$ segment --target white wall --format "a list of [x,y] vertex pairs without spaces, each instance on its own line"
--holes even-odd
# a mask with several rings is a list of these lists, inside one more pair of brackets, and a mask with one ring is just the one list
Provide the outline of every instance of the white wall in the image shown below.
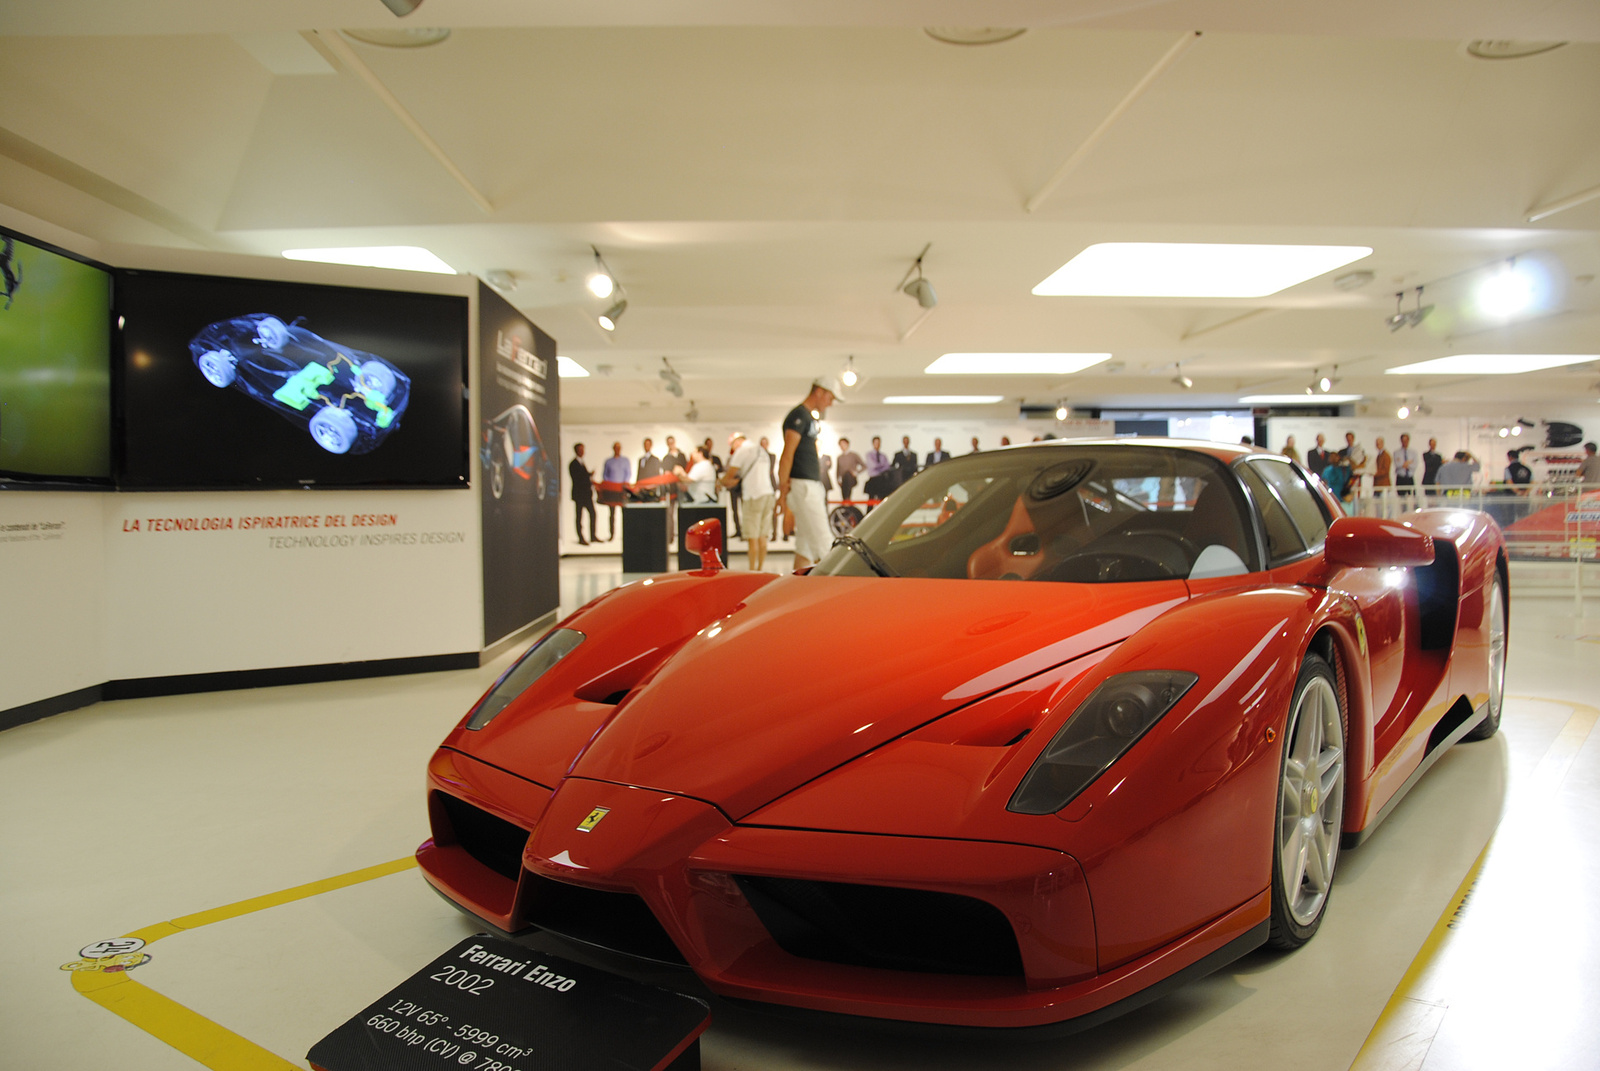
[[104,683],[104,632],[103,495],[93,493],[0,491],[0,624],[0,711]]
[[482,641],[481,580],[476,534],[477,500],[470,491],[417,491],[124,494],[107,496],[105,508],[105,678],[119,679],[407,657],[479,650]]

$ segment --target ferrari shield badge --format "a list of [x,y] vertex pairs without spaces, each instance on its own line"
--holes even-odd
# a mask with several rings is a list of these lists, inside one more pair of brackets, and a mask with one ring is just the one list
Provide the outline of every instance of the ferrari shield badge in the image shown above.
[[609,812],[609,808],[603,807],[595,807],[576,828],[578,831],[587,832],[592,831]]

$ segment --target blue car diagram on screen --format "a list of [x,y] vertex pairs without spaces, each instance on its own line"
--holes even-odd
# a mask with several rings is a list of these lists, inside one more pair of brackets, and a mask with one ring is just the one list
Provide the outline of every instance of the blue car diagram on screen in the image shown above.
[[302,326],[298,318],[289,323],[272,314],[254,313],[214,323],[202,330],[188,343],[194,362],[206,380],[218,388],[234,387],[308,430],[316,444],[333,454],[364,454],[374,449],[398,428],[409,399],[410,378],[382,357],[330,341]]

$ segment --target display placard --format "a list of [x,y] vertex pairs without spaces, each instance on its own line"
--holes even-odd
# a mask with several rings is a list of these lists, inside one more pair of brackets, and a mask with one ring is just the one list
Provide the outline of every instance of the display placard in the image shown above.
[[653,987],[479,933],[461,942],[316,1044],[306,1057],[317,1071],[629,1071],[698,1070],[696,1040],[710,1022],[709,1005],[695,997]]

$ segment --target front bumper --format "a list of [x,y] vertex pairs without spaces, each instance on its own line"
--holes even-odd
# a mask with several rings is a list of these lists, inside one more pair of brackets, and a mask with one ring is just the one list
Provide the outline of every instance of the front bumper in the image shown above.
[[430,805],[434,834],[416,853],[425,877],[448,898],[505,932],[540,928],[637,956],[688,965],[714,993],[849,1015],[986,1027],[1025,1027],[1091,1016],[1238,943],[1266,917],[1265,894],[1167,947],[1101,974],[1097,969],[1093,909],[1081,867],[1065,852],[1017,844],[738,826],[702,800],[598,781],[568,777],[555,792],[444,748],[429,763]]

